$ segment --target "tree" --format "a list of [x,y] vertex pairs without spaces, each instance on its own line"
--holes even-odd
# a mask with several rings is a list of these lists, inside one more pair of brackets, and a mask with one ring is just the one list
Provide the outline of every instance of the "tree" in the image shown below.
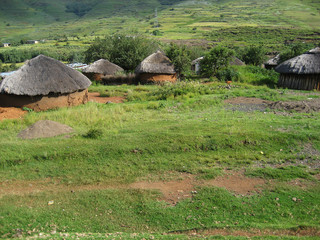
[[92,45],[88,49],[85,53],[85,62],[88,63],[101,59],[101,58],[106,59],[120,66],[126,70],[134,70],[139,63],[145,58],[149,55],[157,50],[158,45],[155,41],[145,38],[141,36],[130,36],[123,34],[117,34],[112,36],[108,36],[103,39],[96,39]]
[[225,47],[218,46],[216,47],[211,49],[204,57],[201,61],[200,63],[201,67],[201,74],[204,76],[208,77],[216,75],[216,73],[220,70],[229,66],[229,63],[232,59],[235,53],[234,51]]
[[266,49],[262,46],[251,46],[246,48],[245,48],[241,55],[243,56],[239,57],[248,65],[251,65],[258,66],[262,64],[263,64],[266,59]]
[[191,56],[191,51],[188,49],[187,49],[186,45],[179,45],[172,43],[170,43],[170,45],[168,49],[166,50],[166,54],[170,60],[171,60],[175,67],[175,69],[178,73],[179,75],[184,72],[186,72],[189,70],[190,70],[191,63],[191,59],[190,54]]

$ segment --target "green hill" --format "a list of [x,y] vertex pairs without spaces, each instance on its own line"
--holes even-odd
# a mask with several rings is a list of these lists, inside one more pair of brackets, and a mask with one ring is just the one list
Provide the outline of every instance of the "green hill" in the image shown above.
[[[172,0],[95,0],[91,1],[83,0],[2,0],[0,7],[0,41],[12,41],[24,38],[53,38],[60,35],[77,35],[84,36],[91,35],[95,36],[120,31],[130,31],[144,33],[153,33],[167,39],[177,39],[210,38],[217,31],[233,28],[254,27],[278,29],[289,29],[311,31],[312,35],[320,31],[320,0],[272,0],[268,1],[262,0],[196,0],[190,1]],[[158,15],[155,19],[155,9],[157,9]],[[159,26],[156,30],[154,26],[158,22]]]

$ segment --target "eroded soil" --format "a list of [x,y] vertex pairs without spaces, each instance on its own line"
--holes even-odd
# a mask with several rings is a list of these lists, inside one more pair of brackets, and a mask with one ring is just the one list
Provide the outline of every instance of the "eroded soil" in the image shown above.
[[23,109],[11,107],[5,108],[0,107],[0,121],[6,119],[19,119],[23,117],[23,115],[27,113],[27,111],[21,110]]
[[214,186],[224,188],[234,193],[243,195],[252,194],[258,191],[266,184],[265,180],[258,178],[251,178],[245,177],[241,172],[233,172],[229,171],[226,175],[218,177],[213,180],[199,180],[196,175],[186,174],[179,174],[175,179],[168,181],[141,181],[126,185],[114,185],[102,184],[94,185],[72,186],[61,184],[57,181],[50,179],[35,181],[5,181],[0,183],[0,198],[7,195],[18,195],[33,194],[43,192],[56,192],[69,191],[73,192],[89,190],[118,189],[133,189],[154,190],[158,190],[161,194],[158,200],[166,201],[169,205],[174,205],[183,199],[192,198],[192,195],[197,193],[196,191],[197,187],[208,186]]

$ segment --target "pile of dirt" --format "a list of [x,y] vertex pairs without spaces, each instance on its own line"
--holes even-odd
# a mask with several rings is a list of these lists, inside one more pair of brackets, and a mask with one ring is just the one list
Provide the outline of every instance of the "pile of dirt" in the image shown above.
[[7,108],[0,108],[0,121],[4,119],[18,119],[22,117],[22,116],[27,112],[19,108],[9,107]]
[[311,99],[302,101],[281,101],[273,102],[257,98],[239,97],[235,97],[237,98],[228,99],[223,102],[230,104],[226,108],[227,110],[251,112],[252,111],[260,111],[264,112],[268,109],[294,112],[303,113],[307,113],[316,112],[320,111],[320,98]]
[[272,109],[290,111],[302,113],[307,113],[316,112],[320,111],[320,98],[317,99],[313,99],[302,101],[280,101],[272,103],[269,104],[269,108]]
[[28,139],[47,138],[52,137],[69,133],[73,132],[72,128],[66,125],[56,122],[48,120],[41,120],[32,125],[18,134],[18,137],[24,139]]
[[228,99],[224,101],[226,103],[230,105],[226,107],[227,110],[238,111],[250,112],[255,111],[259,111],[264,112],[272,102],[270,101],[265,100],[257,98],[239,97],[235,97],[237,98]]

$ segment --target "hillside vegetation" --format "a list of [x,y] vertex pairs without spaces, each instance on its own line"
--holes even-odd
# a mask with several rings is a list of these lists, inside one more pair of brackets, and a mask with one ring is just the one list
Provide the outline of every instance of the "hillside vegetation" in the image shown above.
[[[127,0],[80,1],[64,0],[51,1],[47,0],[3,0],[0,9],[0,41],[10,41],[25,38],[52,38],[58,35],[79,35],[84,36],[91,35],[95,36],[120,31],[129,31],[152,34],[157,30],[156,35],[168,39],[183,39],[204,38],[215,41],[224,40],[215,37],[216,31],[221,31],[221,29],[232,28],[234,33],[238,31],[247,33],[246,28],[251,27],[262,27],[268,31],[272,29],[288,29],[296,35],[301,34],[295,31],[302,30],[306,31],[309,38],[317,38],[319,34],[320,0],[277,0],[267,1],[257,0],[253,1],[243,0],[238,1],[232,0],[226,1],[206,0],[185,1],[177,0],[172,1],[166,0],[135,0],[131,1]],[[156,8],[158,13],[158,19],[154,18]],[[158,21],[158,28],[154,29]],[[259,37],[261,33],[256,33]],[[241,42],[241,38],[236,40]]]

